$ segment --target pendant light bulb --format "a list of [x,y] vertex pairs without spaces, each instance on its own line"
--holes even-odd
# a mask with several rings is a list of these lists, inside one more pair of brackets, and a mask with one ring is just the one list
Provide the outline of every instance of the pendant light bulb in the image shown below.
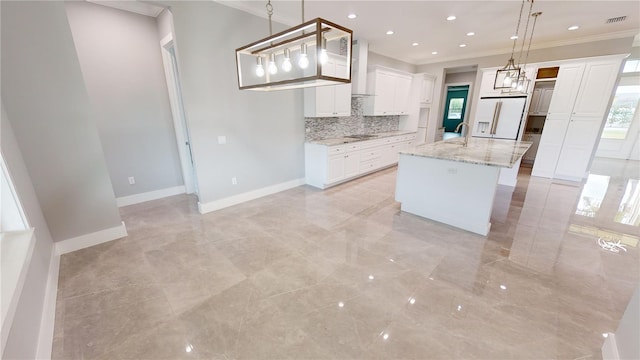
[[298,66],[303,69],[307,68],[309,64],[309,60],[307,56],[307,45],[302,43],[301,47],[301,51],[300,56],[298,62]]
[[262,77],[265,75],[265,71],[262,60],[262,57],[257,57],[257,64],[255,72],[258,77]]
[[321,48],[319,56],[319,62],[324,65],[328,60],[328,56],[326,48],[326,38],[325,40],[323,36],[321,44]]
[[285,49],[284,52],[284,59],[282,65],[282,70],[286,72],[287,72],[291,71],[292,67],[292,65],[290,59],[290,53],[289,49]]
[[275,62],[275,54],[272,53],[270,56],[270,60],[268,64],[268,69],[269,73],[273,75],[278,73],[278,69]]
[[512,80],[510,76],[511,75],[507,75],[504,79],[503,81],[503,85],[506,86],[511,86],[512,82]]

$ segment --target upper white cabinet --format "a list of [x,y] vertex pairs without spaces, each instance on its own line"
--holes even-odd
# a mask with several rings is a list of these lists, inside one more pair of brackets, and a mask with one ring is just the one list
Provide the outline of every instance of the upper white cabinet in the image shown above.
[[560,68],[554,89],[554,93],[552,97],[548,111],[548,114],[557,117],[567,117],[571,115],[576,99],[584,70],[585,64],[583,63],[576,64],[569,64],[560,66]]
[[532,115],[542,116],[547,115],[550,104],[553,94],[553,87],[539,87],[541,88],[536,88],[533,92],[529,109],[529,114]]
[[420,89],[419,100],[421,105],[428,105],[432,104],[433,100],[433,93],[435,84],[436,76],[428,74],[419,74],[418,76],[420,83]]
[[602,125],[606,118],[607,112],[622,61],[621,56],[604,60],[594,60],[560,66],[558,76],[532,171],[532,175],[576,181],[581,181],[586,175],[597,144]]
[[[305,117],[326,117],[351,116],[351,84],[344,84],[342,85],[330,85],[304,89],[304,113]],[[322,66],[322,74],[330,76],[345,76],[347,68],[344,62],[338,61],[330,57],[328,61]]]
[[372,71],[368,73],[367,92],[374,95],[365,101],[364,111],[364,115],[378,116],[389,115],[407,115],[409,112],[409,102],[411,90],[412,75],[388,70],[377,67]]
[[611,90],[615,84],[620,68],[620,62],[604,61],[587,63],[584,69],[583,82],[579,90],[572,115],[579,116],[599,116],[606,112],[611,98]]

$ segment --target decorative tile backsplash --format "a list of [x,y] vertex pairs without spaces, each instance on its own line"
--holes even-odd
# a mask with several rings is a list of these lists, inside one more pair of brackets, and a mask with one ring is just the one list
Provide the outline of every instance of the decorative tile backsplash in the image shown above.
[[316,140],[343,137],[344,136],[362,134],[369,134],[392,131],[397,131],[399,128],[399,116],[363,116],[363,106],[364,98],[358,97],[351,98],[351,117],[305,118],[306,140]]

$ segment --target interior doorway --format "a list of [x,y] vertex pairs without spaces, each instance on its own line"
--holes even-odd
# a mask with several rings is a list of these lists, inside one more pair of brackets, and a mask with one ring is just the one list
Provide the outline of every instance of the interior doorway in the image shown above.
[[445,139],[462,135],[454,132],[457,126],[464,121],[468,102],[469,89],[470,85],[446,85],[447,88],[446,93],[445,106],[442,125],[444,128],[444,139]]
[[180,81],[177,63],[177,51],[172,34],[168,34],[161,42],[162,54],[172,113],[174,122],[174,126],[180,159],[185,188],[187,194],[193,193],[198,194],[198,190],[195,164],[193,158],[190,134],[184,110]]

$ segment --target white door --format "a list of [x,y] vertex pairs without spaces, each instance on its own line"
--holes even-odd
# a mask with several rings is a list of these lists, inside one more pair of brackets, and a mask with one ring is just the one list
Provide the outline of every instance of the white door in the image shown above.
[[320,117],[330,117],[335,116],[335,105],[334,107],[335,91],[334,86],[320,86],[310,90],[315,92],[315,98],[316,111],[315,116]]
[[376,115],[392,115],[394,110],[395,90],[395,86],[396,76],[382,72],[378,72],[376,78],[376,82],[375,86],[376,90],[376,95],[374,99],[375,103],[375,111]]
[[338,155],[332,156],[328,158],[327,171],[327,178],[326,183],[329,184],[342,180],[345,176],[345,159],[344,155],[340,154]]
[[198,188],[196,172],[192,151],[191,140],[183,103],[177,60],[176,49],[172,34],[170,34],[160,41],[165,74],[174,124],[183,178],[185,185],[185,191],[189,194],[193,193],[198,194]]
[[518,133],[522,119],[526,98],[514,98],[510,99],[500,99],[501,106],[500,104],[499,114],[496,118],[497,123],[493,126],[495,130],[493,136],[494,138],[505,139],[517,139]]
[[550,103],[548,114],[556,116],[569,118],[573,111],[574,104],[576,100],[576,96],[579,90],[581,80],[585,65],[583,62],[578,64],[569,64],[560,66],[560,67],[553,94]]
[[344,167],[344,177],[349,178],[358,175],[360,171],[360,152],[352,152],[344,155],[345,160]]
[[408,114],[409,110],[409,96],[411,91],[411,87],[412,79],[407,77],[401,76],[397,76],[395,83],[394,108],[394,113],[400,115],[404,115]]

